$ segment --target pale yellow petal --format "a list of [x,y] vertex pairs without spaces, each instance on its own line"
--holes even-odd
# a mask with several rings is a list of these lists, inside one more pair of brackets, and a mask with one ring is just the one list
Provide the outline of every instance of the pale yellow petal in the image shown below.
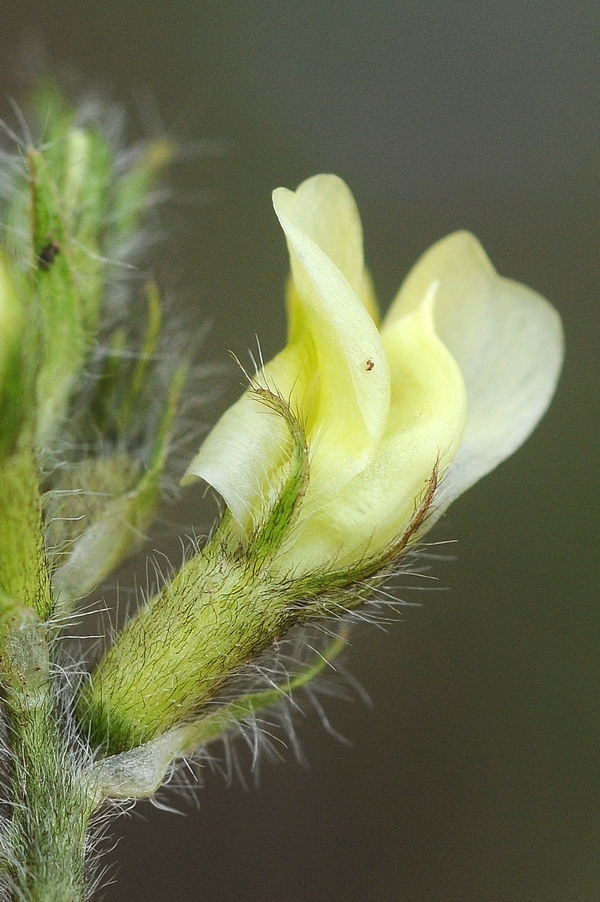
[[372,280],[369,271],[365,268],[363,275],[363,281],[360,295],[364,305],[375,324],[379,327],[380,319],[380,314],[379,307]]
[[386,330],[383,339],[391,370],[392,400],[386,429],[372,462],[337,494],[331,504],[313,508],[308,497],[301,518],[280,558],[280,568],[300,571],[334,563],[343,566],[363,555],[381,548],[404,530],[436,467],[441,475],[461,442],[466,414],[466,393],[461,373],[450,353],[435,334],[432,309],[434,295],[432,291],[418,310],[399,318]]
[[562,329],[557,313],[545,299],[532,290],[497,274],[478,241],[468,232],[457,232],[437,243],[419,260],[405,281],[384,322],[385,331],[401,316],[417,307],[432,282],[440,282],[434,313],[436,330],[460,366],[467,389],[467,419],[463,441],[438,497],[439,511],[518,448],[530,434],[544,413],[554,392],[563,357]]
[[[332,176],[322,176],[303,183],[296,195],[282,188],[274,192],[274,205],[286,234],[292,262],[293,283],[288,290],[290,340],[285,349],[267,364],[257,380],[287,400],[306,428],[311,454],[310,497],[326,504],[336,492],[370,462],[385,427],[390,403],[389,367],[372,315],[372,293],[362,265],[362,231],[352,196],[342,181]],[[223,415],[188,468],[186,477],[202,477],[222,495],[242,531],[246,534],[264,514],[279,485],[289,449],[287,426],[251,395],[246,395]],[[369,310],[349,282],[349,278],[365,296]]]
[[287,217],[313,242],[318,246],[340,272],[357,295],[362,296],[364,263],[363,258],[363,236],[360,216],[353,195],[343,180],[333,174],[319,174],[304,181],[295,192],[278,188],[274,195],[276,212]]
[[[274,205],[288,241],[295,289],[290,301],[299,308],[292,314],[297,325],[294,331],[296,341],[303,343],[307,362],[305,367],[313,376],[308,397],[300,397],[297,390],[292,389],[292,398],[305,417],[311,442],[313,483],[329,492],[342,485],[365,466],[383,433],[390,403],[389,369],[378,330],[361,300],[329,257],[283,210],[295,212],[287,190],[279,189],[274,194]],[[296,380],[299,374],[289,372],[290,379]],[[287,387],[278,385],[285,396]],[[337,464],[332,467],[333,456]]]
[[245,394],[240,400],[225,412],[202,444],[199,451],[187,468],[182,484],[186,485],[196,477],[203,479],[221,495],[243,534],[248,535],[264,513],[278,483],[276,475],[285,459],[289,438],[284,421],[268,412],[255,397]]

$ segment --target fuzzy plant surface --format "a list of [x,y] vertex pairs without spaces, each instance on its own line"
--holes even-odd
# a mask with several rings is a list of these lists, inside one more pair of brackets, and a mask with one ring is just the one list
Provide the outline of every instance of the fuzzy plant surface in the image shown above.
[[170,140],[147,141],[128,151],[121,146],[118,111],[92,102],[73,108],[51,81],[35,90],[17,136],[8,127],[0,174],[0,669],[5,797],[0,828],[0,882],[5,899],[50,902],[90,899],[99,883],[95,849],[108,813],[157,793],[181,762],[201,755],[209,744],[239,730],[257,735],[262,711],[278,709],[286,720],[300,691],[315,693],[323,670],[335,667],[355,614],[379,599],[388,603],[395,575],[412,569],[424,534],[454,499],[518,448],[534,428],[551,400],[562,362],[562,332],[557,313],[539,294],[496,273],[475,237],[458,232],[432,246],[412,269],[382,321],[363,257],[361,223],[351,192],[336,175],[316,175],[292,191],[278,187],[272,198],[290,253],[288,344],[273,360],[256,368],[242,397],[223,415],[188,466],[182,483],[201,478],[221,494],[224,510],[206,543],[193,542],[179,571],[165,577],[121,629],[75,659],[64,631],[120,563],[140,547],[158,509],[189,367],[185,337],[164,336],[162,296],[155,282],[132,279],[157,184],[178,150]]

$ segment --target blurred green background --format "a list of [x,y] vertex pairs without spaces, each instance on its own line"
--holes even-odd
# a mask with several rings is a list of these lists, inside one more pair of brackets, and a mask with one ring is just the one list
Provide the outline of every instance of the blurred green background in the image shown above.
[[[594,128],[596,4],[591,2],[303,2],[105,2],[4,0],[0,35],[1,109],[9,116],[5,95],[22,96],[27,61],[45,54],[51,71],[105,88],[132,111],[130,138],[166,131],[188,142],[222,139],[226,146],[220,156],[196,154],[173,173],[173,201],[161,219],[172,237],[148,260],[167,292],[177,296],[189,322],[214,323],[199,356],[207,362],[226,362],[229,348],[244,360],[258,333],[266,357],[285,340],[282,288],[287,265],[284,244],[270,206],[270,191],[321,171],[335,171],[351,185],[363,216],[367,258],[384,305],[418,255],[443,234],[464,226],[477,234],[499,271],[538,289],[560,309],[567,334],[567,361],[556,400],[539,429],[519,453],[455,504],[435,530],[434,540],[456,540],[454,561],[435,564],[435,573],[450,591],[403,596],[423,602],[386,631],[357,629],[346,663],[374,701],[372,708],[335,699],[325,705],[332,725],[352,741],[347,746],[328,736],[314,711],[297,725],[309,768],[304,770],[285,749],[286,764],[263,764],[259,788],[247,790],[206,769],[198,806],[178,801],[185,818],[144,805],[116,825],[118,880],[103,896],[109,902],[132,900],[282,902],[588,902],[600,898],[598,728],[598,330]],[[176,531],[207,530],[212,509],[199,490],[165,514],[153,547],[180,560]],[[239,376],[231,365],[225,391],[201,416],[210,423],[239,390]],[[144,582],[144,557],[135,563]]]

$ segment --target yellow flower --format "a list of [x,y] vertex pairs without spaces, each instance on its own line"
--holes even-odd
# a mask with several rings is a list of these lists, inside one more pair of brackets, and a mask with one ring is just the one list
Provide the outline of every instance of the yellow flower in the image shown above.
[[[298,514],[277,555],[275,567],[298,575],[326,567],[345,567],[365,555],[375,554],[406,529],[436,469],[442,479],[433,501],[431,523],[450,502],[519,447],[542,416],[553,394],[562,360],[562,335],[559,317],[549,303],[529,288],[498,276],[475,237],[460,231],[438,242],[415,264],[379,328],[375,303],[363,260],[361,223],[353,197],[343,181],[332,175],[318,175],[302,183],[295,193],[281,187],[273,193],[274,208],[287,238],[292,275],[288,291],[289,343],[257,376],[257,383],[278,393],[290,406],[305,430],[310,459],[310,479]],[[275,416],[249,391],[223,415],[188,468],[186,477],[201,476],[223,496],[242,538],[248,538],[272,507],[289,461],[290,432],[283,418]]]

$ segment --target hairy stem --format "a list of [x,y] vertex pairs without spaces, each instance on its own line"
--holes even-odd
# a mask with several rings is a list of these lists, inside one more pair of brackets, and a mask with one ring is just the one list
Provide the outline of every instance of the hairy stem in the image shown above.
[[17,452],[2,462],[0,490],[0,591],[13,598],[19,599],[45,618],[50,615],[52,603],[43,542],[42,519],[38,468],[34,457],[30,436],[26,434],[20,438]]
[[100,803],[99,794],[90,777],[86,762],[64,726],[65,717],[58,707],[48,674],[48,647],[45,639],[46,625],[35,621],[21,609],[13,619],[3,655],[5,693],[4,698],[8,732],[8,744],[11,750],[12,817],[7,824],[3,840],[7,888],[13,902],[80,902],[87,897],[86,852],[88,848],[87,836],[90,820]]

